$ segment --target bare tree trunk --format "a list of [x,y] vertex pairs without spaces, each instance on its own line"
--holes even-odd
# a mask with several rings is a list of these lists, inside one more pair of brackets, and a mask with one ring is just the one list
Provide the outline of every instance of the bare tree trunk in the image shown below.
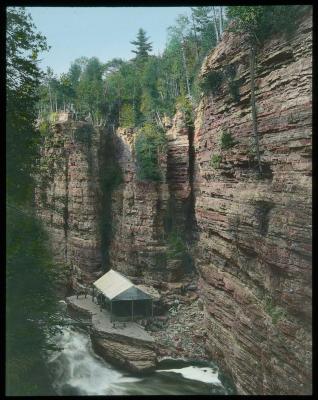
[[189,98],[191,99],[190,85],[189,82],[188,70],[187,68],[185,55],[184,48],[184,40],[182,37],[182,54],[184,67],[186,80],[187,89]]
[[51,91],[49,83],[48,85],[49,91],[50,105],[50,111],[53,112],[53,105]]
[[225,18],[224,11],[224,7],[221,7],[221,17],[222,27],[222,31],[224,31],[224,26]]
[[164,126],[161,119],[159,114],[157,110],[156,109],[156,114],[160,123],[161,126],[164,130]]
[[199,48],[197,35],[196,31],[196,27],[195,27],[193,14],[191,15],[192,17],[192,23],[195,39],[196,47],[196,51],[197,59],[199,59]]
[[223,29],[222,16],[222,7],[219,7],[219,17],[220,33],[220,37],[221,37],[223,33]]
[[251,107],[252,115],[253,133],[255,144],[256,153],[258,164],[260,175],[262,172],[262,168],[260,159],[259,144],[259,140],[257,126],[257,112],[256,108],[255,91],[255,48],[253,44],[251,42],[250,49],[250,69],[251,91]]
[[135,117],[135,79],[134,79],[133,94],[133,109],[134,119]]
[[215,11],[215,7],[212,6],[213,14],[214,16],[213,20],[214,18],[214,22],[216,34],[217,44],[219,41],[219,34],[217,24],[216,14]]

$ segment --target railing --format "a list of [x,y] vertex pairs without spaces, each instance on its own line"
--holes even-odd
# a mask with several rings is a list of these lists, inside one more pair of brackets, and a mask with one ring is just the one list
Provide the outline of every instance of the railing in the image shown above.
[[114,314],[112,314],[111,317],[111,321],[126,322],[138,320],[147,320],[152,319],[152,317],[151,315],[147,316],[143,315],[134,315],[133,318],[130,316],[118,316]]

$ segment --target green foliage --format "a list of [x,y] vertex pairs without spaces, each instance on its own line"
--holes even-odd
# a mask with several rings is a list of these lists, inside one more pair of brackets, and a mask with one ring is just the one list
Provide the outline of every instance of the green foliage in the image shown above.
[[197,40],[199,51],[200,59],[202,59],[208,52],[212,48],[216,46],[216,38],[215,25],[214,25],[211,13],[212,13],[211,7],[205,7],[202,6],[198,7],[192,7],[192,16],[193,26]]
[[114,135],[110,134],[102,136],[101,144],[98,149],[98,158],[100,161],[100,166],[98,169],[100,190],[98,193],[99,199],[98,203],[100,206],[98,210],[98,224],[101,240],[102,266],[104,269],[108,264],[108,251],[110,243],[112,239],[113,228],[112,219],[112,193],[123,181],[123,175],[122,170],[116,158],[116,154],[114,140]]
[[185,254],[187,250],[185,243],[180,234],[177,230],[172,230],[169,234],[167,238],[168,249],[167,250],[167,258],[170,259],[178,259],[182,258]]
[[[190,95],[192,101],[192,91],[198,91],[196,76],[198,75],[204,56],[216,43],[214,26],[211,17],[211,8],[198,7],[193,9],[193,17],[190,18],[184,15],[179,15],[174,25],[169,28],[168,42],[166,47],[161,55],[155,56],[148,54],[153,49],[144,29],[139,29],[136,40],[131,42],[134,46],[133,52],[137,56],[129,61],[114,59],[103,64],[97,59],[83,57],[74,61],[67,74],[62,74],[59,78],[53,74],[53,70],[48,70],[43,83],[39,90],[40,100],[38,104],[38,109],[41,114],[66,107],[75,109],[78,116],[87,116],[90,112],[94,121],[105,120],[108,126],[134,126],[139,127],[146,123],[153,123],[159,126],[164,115],[172,116],[175,111],[177,98],[181,96]],[[94,118],[98,112],[100,117]]]
[[43,349],[47,346],[44,334],[45,330],[50,334],[54,333],[56,322],[56,299],[53,286],[55,281],[51,256],[46,246],[46,237],[40,224],[36,219],[32,206],[34,185],[33,176],[36,170],[36,160],[39,154],[39,144],[48,131],[48,120],[40,125],[41,134],[35,131],[36,105],[41,75],[37,65],[38,61],[37,56],[39,52],[48,48],[44,37],[38,33],[30,17],[23,8],[9,8],[7,10],[7,33],[6,48],[7,54],[6,107],[7,197],[6,255],[6,394],[23,396],[52,394],[49,389],[49,378],[42,357]]
[[193,106],[192,105],[189,99],[185,96],[179,96],[176,100],[176,109],[181,111],[184,114],[185,118],[186,125],[191,128],[193,128],[194,124]]
[[256,156],[256,154],[255,145],[253,144],[254,145],[250,145],[247,149],[247,155],[249,159],[250,162],[254,161]]
[[125,103],[121,106],[120,110],[119,121],[119,125],[122,127],[134,127],[135,123],[135,115],[132,104]]
[[78,142],[83,144],[89,147],[91,147],[92,142],[93,128],[91,124],[86,124],[76,129],[74,133],[74,139]]
[[220,139],[220,145],[221,149],[228,149],[234,146],[236,143],[232,136],[231,132],[228,130],[222,130],[221,136]]
[[44,119],[42,119],[39,124],[38,131],[39,129],[40,134],[44,137],[48,135],[50,125],[48,121]]
[[41,327],[48,329],[52,335],[55,331],[55,325],[57,321],[56,297],[54,291],[54,267],[51,260],[51,256],[46,247],[47,239],[40,224],[26,207],[22,209],[12,205],[12,199],[8,199],[7,218],[6,271],[6,389],[8,395],[30,395],[49,394],[49,378],[41,355],[46,346],[46,341]]
[[147,123],[140,129],[135,141],[135,150],[137,165],[137,175],[139,180],[154,181],[163,181],[163,172],[160,168],[159,159],[160,155],[165,153],[166,147],[166,137],[164,132],[152,124]]
[[215,95],[217,95],[218,92],[224,79],[224,75],[222,71],[210,71],[200,79],[200,87],[204,94],[208,95],[211,93]]
[[230,95],[232,96],[233,101],[238,102],[240,99],[240,95],[239,91],[240,87],[240,80],[236,79],[235,80],[236,71],[235,66],[231,64],[224,67],[224,76],[225,76]]
[[36,115],[35,106],[37,99],[37,90],[41,76],[35,55],[48,48],[44,37],[36,32],[30,16],[21,8],[15,8],[7,7],[6,67],[6,168],[7,192],[17,201],[21,203],[32,197],[32,191],[33,181],[31,175],[34,168],[34,160],[38,153],[40,141],[40,135],[36,135],[33,124]]
[[272,318],[272,322],[274,325],[277,324],[278,321],[283,318],[287,316],[286,311],[282,308],[278,306],[275,306],[273,299],[270,295],[266,295],[264,298],[264,302],[265,310],[271,317]]
[[136,54],[136,56],[135,60],[138,62],[143,62],[147,59],[148,55],[148,54],[152,49],[152,45],[148,42],[149,38],[146,36],[146,32],[141,28],[140,28],[137,34],[137,39],[129,43],[133,44],[133,45],[137,48],[131,51]]
[[297,20],[300,15],[307,10],[308,6],[290,5],[281,6],[277,5],[272,6],[266,5],[264,6],[232,6],[228,7],[228,16],[235,21],[234,27],[231,29],[236,32],[242,32],[248,34],[249,40],[256,44],[261,44],[269,37],[275,33],[285,33],[289,35],[297,28]]
[[210,165],[215,169],[219,169],[221,161],[222,161],[222,158],[220,154],[212,154],[211,157],[210,161]]

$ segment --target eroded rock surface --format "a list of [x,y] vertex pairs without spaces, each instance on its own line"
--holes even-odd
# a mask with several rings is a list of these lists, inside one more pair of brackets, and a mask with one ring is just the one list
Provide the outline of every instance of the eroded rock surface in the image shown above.
[[109,257],[110,267],[132,278],[139,277],[146,283],[166,281],[176,281],[181,280],[185,272],[181,260],[167,257],[169,224],[171,219],[178,219],[180,231],[184,228],[187,212],[187,202],[190,194],[189,175],[189,160],[188,156],[189,148],[188,130],[184,123],[182,113],[178,113],[173,121],[171,128],[167,132],[167,155],[162,156],[159,162],[164,178],[162,182],[150,182],[138,180],[137,167],[134,151],[134,143],[138,130],[126,128],[119,128],[116,133],[117,137],[116,147],[118,154],[118,161],[123,173],[123,181],[112,193],[112,224],[114,233],[110,244]]
[[97,152],[100,138],[99,131],[94,129],[88,122],[76,122],[68,119],[63,115],[62,122],[53,123],[42,149],[42,162],[47,170],[43,168],[36,194],[37,210],[45,225],[50,237],[50,241],[56,261],[62,263],[62,268],[69,267],[71,274],[71,287],[79,289],[96,278],[96,273],[100,272],[101,266],[98,202],[99,197],[98,168],[98,161]]
[[[221,43],[206,59],[202,69],[202,76],[215,71],[221,73],[221,86],[212,94],[204,96],[196,112],[194,138],[180,111],[169,124],[167,154],[160,159],[161,168],[167,172],[162,183],[138,181],[133,146],[137,131],[120,127],[112,137],[114,154],[122,171],[122,182],[114,188],[105,202],[99,195],[99,132],[94,130],[90,145],[74,139],[74,134],[89,123],[69,121],[64,114],[55,125],[51,138],[43,148],[43,160],[60,154],[61,160],[45,190],[39,186],[37,194],[38,211],[47,225],[58,258],[72,267],[71,275],[73,289],[94,281],[101,272],[103,243],[98,225],[108,223],[112,233],[109,237],[107,267],[121,272],[137,284],[152,284],[161,291],[161,317],[154,322],[153,335],[160,346],[159,355],[193,357],[195,350],[203,358],[205,345],[210,358],[231,374],[239,394],[310,394],[312,387],[311,303],[312,177],[312,15],[306,14],[291,37],[277,36],[266,42],[257,55],[256,98],[260,152],[263,174],[259,176],[253,147],[248,54],[246,43],[239,35],[225,33]],[[95,329],[94,342],[96,351],[109,358],[113,355],[118,363],[136,371],[151,370],[154,365],[154,350],[146,346],[110,335],[100,336],[100,329]],[[188,253],[185,258],[167,256],[170,252],[169,235],[174,229],[183,232]],[[176,293],[185,282],[185,264],[193,267],[192,254],[196,268],[186,275],[192,281],[186,294]],[[107,210],[105,221],[100,219],[99,210]],[[110,165],[114,161],[101,154]],[[191,153],[192,140],[196,155]],[[224,136],[233,138],[225,143]]]
[[[201,276],[199,284],[204,305],[208,348],[213,359],[217,359],[232,375],[240,394],[311,394],[311,264],[312,166],[311,162],[312,114],[312,16],[308,15],[299,22],[298,30],[288,39],[284,37],[271,38],[259,52],[257,59],[256,98],[260,153],[264,174],[259,178],[252,151],[252,127],[247,49],[239,36],[227,33],[215,51],[207,58],[202,70],[203,75],[213,71],[225,72],[230,65],[235,73],[233,81],[239,84],[239,100],[232,95],[228,79],[223,79],[220,89],[213,95],[204,97],[197,112],[194,142],[196,153],[196,214],[199,236],[196,252],[196,266]],[[221,148],[221,135],[230,132],[234,142],[231,148]]]

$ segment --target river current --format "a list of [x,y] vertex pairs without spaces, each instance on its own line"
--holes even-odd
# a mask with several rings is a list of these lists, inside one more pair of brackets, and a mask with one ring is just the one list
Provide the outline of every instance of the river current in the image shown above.
[[163,360],[153,374],[142,377],[118,370],[94,353],[88,333],[77,328],[71,327],[63,327],[61,333],[54,338],[54,343],[61,349],[47,353],[47,363],[51,377],[54,390],[57,395],[137,395],[169,394],[171,395],[186,394],[232,394],[233,390],[225,378],[219,372],[217,366],[211,363],[191,363],[180,360]]

